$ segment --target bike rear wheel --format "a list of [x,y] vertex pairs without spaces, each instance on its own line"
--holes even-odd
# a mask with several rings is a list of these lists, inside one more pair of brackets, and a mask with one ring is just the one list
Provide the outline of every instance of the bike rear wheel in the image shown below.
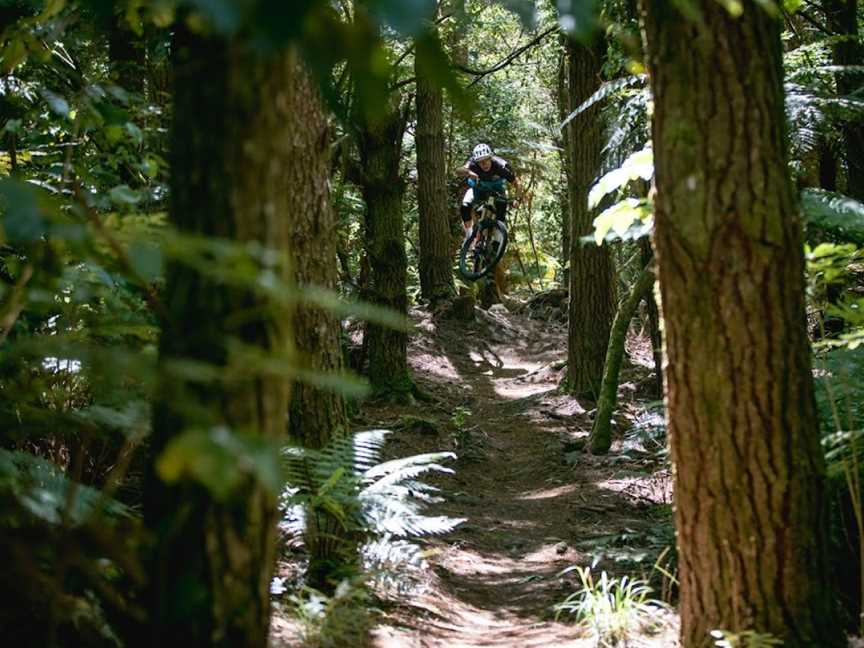
[[[507,228],[498,220],[488,220],[480,223],[479,230],[473,236],[466,239],[460,251],[459,264],[460,275],[469,280],[477,280],[487,275],[494,269],[505,253],[508,241]],[[500,239],[496,250],[492,244],[496,231]],[[478,247],[473,244],[484,240],[485,245]]]

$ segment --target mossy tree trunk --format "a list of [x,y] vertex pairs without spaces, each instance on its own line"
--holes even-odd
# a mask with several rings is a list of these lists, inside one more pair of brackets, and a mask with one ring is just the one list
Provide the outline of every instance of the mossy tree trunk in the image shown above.
[[[400,165],[405,119],[396,97],[386,100],[380,112],[374,116],[366,115],[361,117],[359,135],[360,167],[356,172],[366,207],[365,230],[366,251],[370,267],[370,278],[367,295],[374,304],[385,307],[400,314],[407,315],[407,257],[405,252],[403,207],[404,182],[400,174]],[[365,330],[369,364],[369,379],[375,394],[401,399],[410,397],[413,386],[407,363],[407,332],[370,323]]]
[[417,113],[416,138],[417,164],[417,192],[420,248],[419,253],[419,271],[422,297],[433,306],[456,295],[452,271],[453,262],[447,200],[443,113],[443,91],[431,78],[432,71],[425,69],[426,61],[422,56],[416,56],[415,68],[417,80],[416,103]]
[[[291,383],[282,376],[253,372],[220,381],[194,381],[170,372],[169,363],[189,360],[222,367],[229,363],[229,345],[234,340],[265,354],[285,354],[291,343],[291,314],[282,302],[271,302],[247,288],[229,285],[183,262],[172,262],[168,267],[160,341],[160,364],[165,370],[154,406],[151,463],[145,480],[144,518],[154,537],[146,630],[128,640],[129,645],[229,646],[262,648],[267,645],[270,610],[269,586],[275,562],[277,495],[252,478],[242,476],[231,491],[217,493],[185,473],[169,483],[156,474],[155,465],[168,445],[182,438],[198,438],[195,450],[187,451],[193,464],[204,453],[227,452],[220,444],[236,432],[275,446],[284,436]],[[181,25],[174,34],[174,120],[172,130],[171,220],[182,233],[252,243],[280,252],[288,251],[288,175],[295,118],[290,114],[288,98],[295,70],[284,54],[264,59],[239,44],[193,34]],[[286,283],[290,278],[286,262],[272,266]]]
[[779,636],[788,648],[844,646],[828,581],[823,494],[823,461],[815,410],[809,346],[805,326],[801,222],[787,167],[780,23],[752,1],[744,2],[742,15],[735,18],[714,0],[696,2],[702,21],[683,18],[674,0],[641,0],[651,87],[655,104],[653,128],[657,193],[654,241],[661,292],[666,354],[665,382],[670,444],[675,473],[675,515],[680,559],[681,643],[684,648],[712,647],[711,629],[754,630]]
[[641,301],[650,297],[654,281],[654,273],[651,267],[647,265],[638,276],[628,296],[619,307],[614,320],[605,359],[604,372],[596,413],[589,441],[589,448],[592,454],[606,454],[611,447],[612,435],[611,421],[616,407],[620,372],[625,352],[626,333]]
[[[598,104],[574,118],[567,127],[566,138],[569,154],[565,157],[569,164],[569,205],[570,243],[568,349],[568,388],[573,394],[597,397],[602,380],[603,366],[616,304],[613,262],[607,246],[583,245],[579,240],[593,231],[594,211],[588,209],[587,198],[590,187],[599,174],[601,165],[602,132]],[[596,41],[590,47],[567,41],[567,54],[569,105],[575,109],[600,88],[602,59],[605,48],[602,41]]]

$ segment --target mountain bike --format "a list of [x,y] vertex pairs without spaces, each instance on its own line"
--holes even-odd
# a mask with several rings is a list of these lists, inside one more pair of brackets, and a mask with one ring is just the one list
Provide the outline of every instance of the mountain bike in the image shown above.
[[468,280],[477,280],[489,274],[503,257],[508,243],[508,237],[507,230],[503,223],[497,220],[496,203],[504,199],[496,193],[490,192],[474,203],[473,210],[475,223],[471,233],[465,240],[460,250],[459,263],[459,270],[461,275]]

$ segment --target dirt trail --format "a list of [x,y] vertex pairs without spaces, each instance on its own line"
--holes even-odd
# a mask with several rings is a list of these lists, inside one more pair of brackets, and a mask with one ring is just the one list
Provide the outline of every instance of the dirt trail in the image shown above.
[[[367,421],[382,421],[403,415],[421,415],[436,422],[437,435],[405,429],[395,435],[388,451],[395,456],[457,447],[456,474],[437,480],[448,499],[433,512],[468,519],[453,533],[432,542],[434,553],[422,592],[393,606],[375,632],[376,647],[500,647],[593,646],[595,641],[580,635],[572,625],[556,622],[550,609],[576,589],[577,575],[558,576],[562,569],[575,564],[590,565],[592,556],[579,552],[587,539],[646,528],[646,510],[669,493],[613,460],[578,454],[566,463],[561,441],[586,433],[591,425],[582,404],[556,391],[566,350],[566,328],[502,312],[470,325],[434,321],[427,313],[415,312],[418,328],[409,353],[417,382],[437,400],[434,404],[399,409],[364,410]],[[673,646],[672,633],[659,637],[639,639],[632,646]],[[462,407],[462,423],[452,417]]]

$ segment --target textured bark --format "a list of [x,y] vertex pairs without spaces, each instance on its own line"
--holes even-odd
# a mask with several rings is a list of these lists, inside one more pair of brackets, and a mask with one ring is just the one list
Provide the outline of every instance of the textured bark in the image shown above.
[[[407,315],[407,259],[405,251],[402,205],[404,186],[399,170],[404,121],[395,102],[383,106],[380,114],[374,119],[363,119],[360,130],[361,190],[366,206],[366,247],[371,273],[367,294],[373,303]],[[407,365],[407,335],[405,331],[369,324],[366,331],[369,365],[369,379],[375,394],[407,398],[414,388]]]
[[[288,175],[295,118],[290,114],[289,90],[295,70],[285,55],[264,60],[236,44],[190,34],[181,25],[175,33],[174,121],[172,131],[171,220],[182,233],[254,243],[277,251],[288,251]],[[270,610],[269,586],[275,561],[277,508],[275,495],[250,478],[224,497],[217,498],[198,481],[188,476],[171,483],[160,480],[152,464],[145,483],[145,521],[155,536],[147,631],[129,639],[129,645],[239,646],[266,647]],[[264,352],[285,353],[290,347],[290,311],[242,287],[230,286],[188,265],[176,262],[169,264],[160,347],[161,365],[181,358],[223,366],[228,361],[228,342],[233,339]],[[188,381],[166,372],[155,403],[151,447],[154,463],[170,442],[189,430],[208,430],[220,425],[276,443],[283,438],[291,383],[281,376],[257,375],[215,382]],[[290,278],[286,263],[273,268],[287,282]]]
[[654,281],[653,269],[649,266],[643,269],[637,278],[628,296],[619,307],[614,320],[606,355],[602,385],[598,402],[597,410],[589,440],[589,448],[592,454],[606,454],[611,446],[612,436],[611,421],[616,407],[620,370],[625,352],[626,335],[640,302],[650,296]]
[[416,102],[417,113],[416,138],[418,183],[417,190],[420,245],[419,270],[422,297],[432,305],[451,298],[456,294],[452,271],[452,257],[445,174],[445,154],[443,124],[443,101],[442,90],[429,79],[429,71],[424,69],[424,58],[415,57],[417,83]]
[[[572,393],[598,395],[602,379],[603,366],[616,304],[613,262],[607,246],[583,245],[578,239],[593,232],[594,212],[587,207],[587,196],[591,185],[599,174],[601,163],[601,130],[599,106],[595,105],[572,120],[568,126],[566,134],[569,153],[570,267],[569,286],[570,290],[568,348],[568,386]],[[591,48],[568,41],[568,87],[571,107],[579,106],[599,88],[603,49],[598,43]]]
[[[294,56],[291,84],[287,89],[290,142],[289,159],[284,162],[289,183],[287,221],[289,232],[290,249],[298,251],[292,258],[292,271],[296,284],[336,290],[338,277],[337,260],[338,237],[334,212],[331,206],[328,180],[330,173],[330,132],[327,115],[317,89],[298,56]],[[306,577],[307,584],[321,591],[333,593],[341,575],[352,571],[358,562],[357,543],[335,518],[324,510],[308,514],[305,540],[310,556]],[[334,438],[348,432],[348,421],[344,398],[338,393],[300,382],[293,386],[288,429],[291,442],[310,448],[321,448]],[[343,370],[339,319],[330,312],[317,307],[300,304],[294,313],[292,327],[300,365],[312,374],[335,374]]]
[[824,470],[815,410],[809,346],[805,329],[803,264],[800,216],[787,170],[779,24],[752,1],[744,2],[744,13],[735,20],[714,0],[699,1],[702,23],[683,19],[672,0],[642,0],[651,87],[655,103],[653,134],[657,188],[654,245],[658,263],[666,350],[666,393],[670,443],[675,473],[675,515],[679,548],[681,638],[682,648],[711,647],[710,629],[740,630],[753,629],[783,638],[788,648],[843,646],[828,580],[825,550]]
[[[858,39],[857,0],[825,0],[822,5],[838,34],[854,37],[837,43],[833,46],[835,63],[842,66],[864,65],[864,51]],[[846,193],[858,200],[864,200],[864,125],[860,120],[846,121],[842,129],[845,153],[847,184]],[[845,96],[860,90],[860,74],[841,73],[836,76],[837,89],[840,95]]]
[[[331,205],[328,181],[330,174],[330,132],[328,118],[317,89],[299,59],[295,56],[291,87],[287,88],[290,105],[290,159],[285,162],[289,185],[287,218],[290,237],[290,249],[298,251],[291,261],[295,282],[301,286],[316,286],[336,291],[338,276],[337,235],[335,215]],[[343,434],[348,428],[344,400],[340,394],[298,382],[293,389],[289,426],[291,440],[306,447],[321,448],[335,436]],[[339,318],[320,308],[300,305],[294,313],[292,328],[301,366],[313,373],[340,373],[343,369]]]

